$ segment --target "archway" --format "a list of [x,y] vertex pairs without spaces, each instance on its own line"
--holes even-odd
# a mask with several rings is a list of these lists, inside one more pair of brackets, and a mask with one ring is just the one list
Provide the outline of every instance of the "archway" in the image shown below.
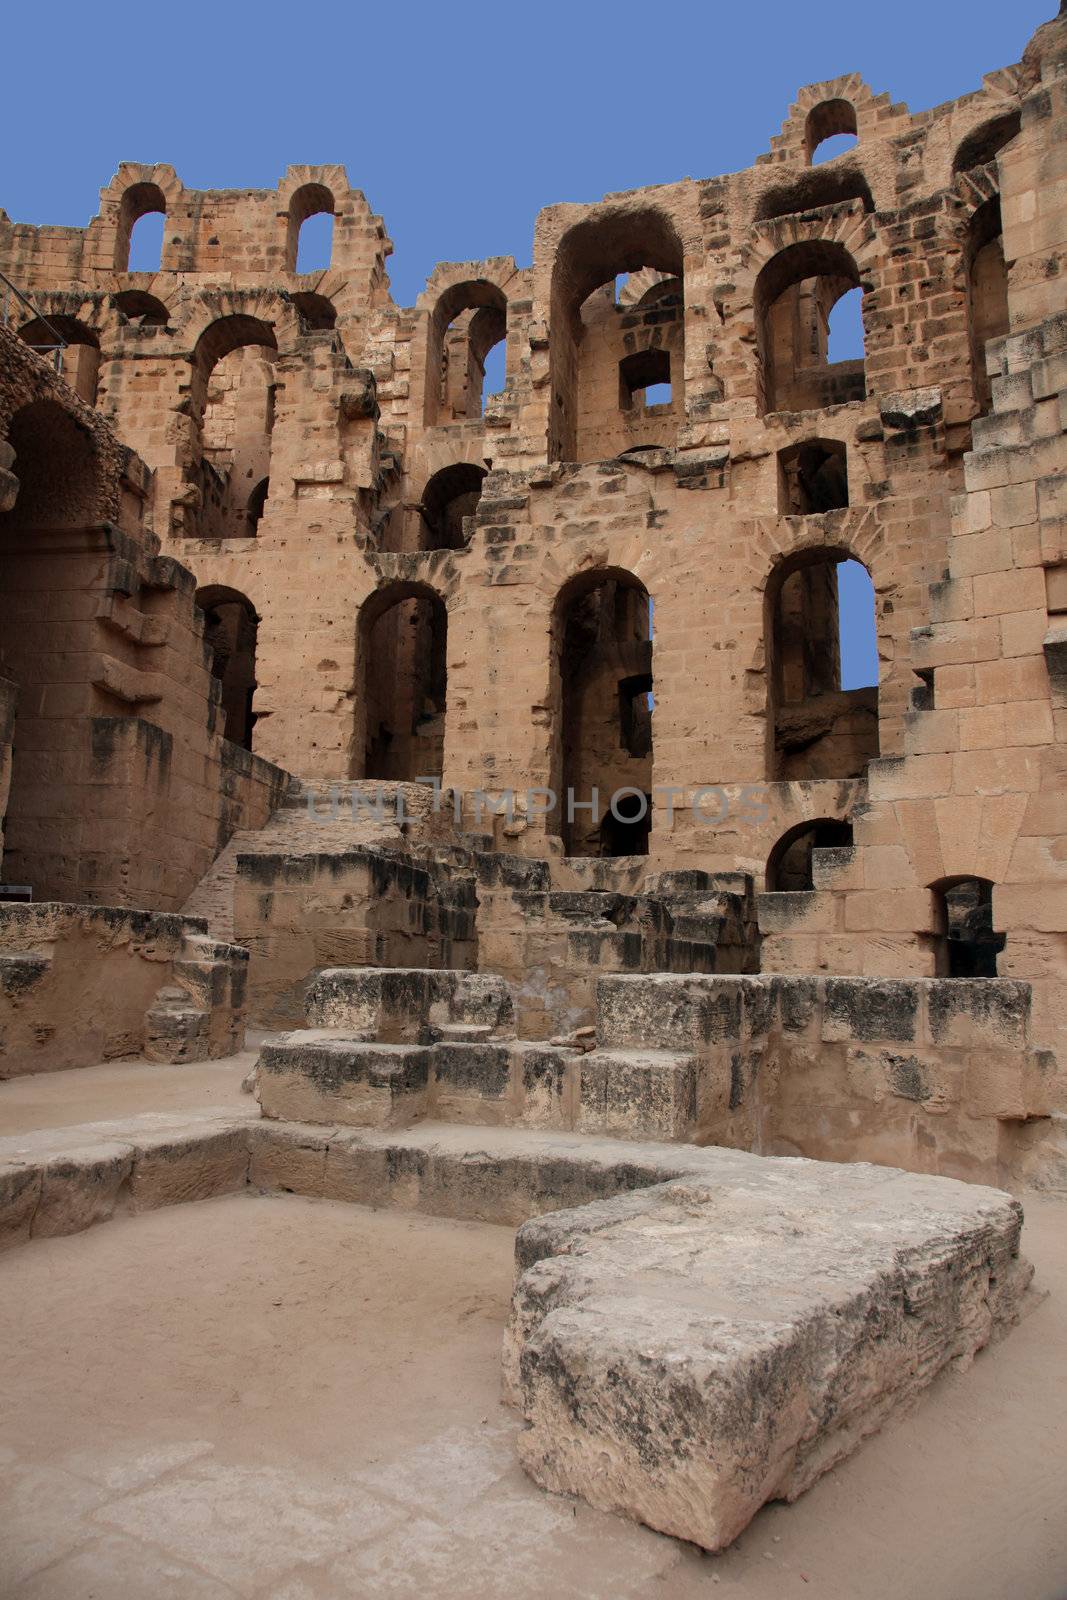
[[[860,777],[878,753],[878,674],[874,591],[865,568],[845,551],[816,546],[778,564],[767,586],[765,631],[768,690],[768,773],[773,781]],[[849,584],[854,575],[862,577],[862,584]],[[863,669],[842,671],[858,662]]]
[[797,824],[780,837],[768,856],[765,872],[765,888],[767,892],[806,892],[814,889],[812,853],[814,849],[851,847],[853,843],[853,828],[851,822],[830,818],[817,818]]
[[361,777],[406,782],[442,776],[447,695],[447,610],[441,597],[426,584],[397,582],[371,595],[361,611],[358,633],[357,681],[363,686],[355,739]]
[[651,821],[653,730],[652,604],[647,589],[633,574],[617,569],[601,569],[574,577],[559,593],[552,616],[555,721],[551,785],[558,799],[554,823],[568,855],[591,856],[647,853]]
[[219,319],[206,329],[195,346],[192,394],[195,413],[200,426],[200,452],[196,476],[202,499],[196,531],[199,537],[222,538],[246,537],[256,529],[250,518],[250,497],[269,475],[272,433],[274,424],[276,340],[270,324],[239,313]]
[[[99,338],[95,330],[71,316],[58,315],[33,319],[20,329],[20,339],[51,361],[80,399],[90,406],[96,405],[100,358]],[[61,346],[57,341],[57,334],[62,341]]]
[[250,600],[238,591],[221,586],[207,586],[197,591],[196,600],[205,617],[204,639],[212,654],[212,674],[221,684],[222,732],[226,739],[248,750],[253,749],[253,731],[256,719],[253,704],[256,681],[256,656],[259,619]]
[[428,425],[477,420],[482,416],[485,393],[486,365],[490,352],[502,344],[506,337],[507,299],[500,287],[486,280],[473,280],[446,288],[438,300],[430,317],[428,332],[425,417]]
[[84,777],[89,757],[90,716],[100,708],[92,680],[100,646],[90,593],[101,584],[102,544],[96,529],[102,514],[99,464],[91,435],[55,400],[39,400],[14,413],[7,437],[15,456],[10,467],[20,483],[14,507],[0,516],[0,606],[5,622],[0,634],[0,677],[15,685],[11,780],[4,830],[4,878],[31,885],[37,899],[84,899],[80,878],[78,842],[85,817]]
[[[115,272],[158,272],[161,266],[164,227],[167,207],[164,192],[153,182],[131,184],[124,192],[120,201],[115,250]],[[141,239],[142,230],[146,236]],[[138,237],[134,240],[135,229]]]
[[300,275],[326,270],[331,265],[335,206],[333,194],[324,184],[308,183],[297,189],[291,199],[288,212],[286,242],[286,270]]
[[847,359],[831,359],[831,316],[839,302],[860,287],[859,271],[853,258],[839,242],[831,240],[808,240],[789,245],[765,264],[756,281],[754,295],[762,413],[820,409],[865,398],[866,387],[861,318],[854,319],[856,327]]
[[424,531],[419,547],[427,550],[442,549],[458,550],[466,547],[465,520],[475,515],[487,469],[471,463],[456,463],[434,474],[426,484],[419,507]]
[[[684,406],[684,249],[671,217],[652,207],[612,212],[577,223],[561,239],[553,266],[551,294],[551,410],[549,424],[549,459],[584,461],[607,459],[631,447],[673,445]],[[647,406],[643,392],[650,386],[665,386]],[[623,361],[632,356],[642,357],[635,370],[623,370]]]

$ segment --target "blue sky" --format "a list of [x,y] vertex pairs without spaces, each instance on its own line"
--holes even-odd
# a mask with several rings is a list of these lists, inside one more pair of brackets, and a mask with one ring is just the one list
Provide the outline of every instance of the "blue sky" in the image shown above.
[[624,0],[417,4],[322,0],[313,7],[270,7],[232,0],[169,6],[104,2],[93,9],[59,0],[45,13],[20,5],[5,20],[6,72],[0,111],[0,205],[16,220],[84,226],[121,159],[171,162],[188,187],[270,187],[290,163],[339,161],[384,220],[397,249],[389,266],[396,300],[411,304],[435,262],[504,254],[529,262],[534,216],[541,206],[561,200],[591,201],[612,190],[737,170],[767,148],[800,85],[857,69],[873,87],[919,111],[979,87],[982,73],[1018,59],[1035,26],[1055,14],[1057,0],[896,0],[889,9],[843,0],[764,0],[759,5],[682,0],[665,9]]
[[[274,187],[288,164],[340,162],[385,222],[396,249],[388,267],[397,303],[412,304],[436,262],[508,254],[527,264],[537,210],[558,200],[591,201],[611,191],[741,169],[769,147],[799,86],[858,69],[873,88],[920,111],[980,87],[982,73],[1017,60],[1035,28],[1056,13],[1056,0],[900,0],[888,9],[845,0],[764,0],[759,5],[682,0],[665,9],[624,0],[417,4],[322,0],[312,8],[252,6],[245,0],[192,0],[180,7],[104,2],[91,10],[59,0],[45,14],[21,5],[5,20],[6,72],[0,112],[0,205],[17,221],[83,226],[98,209],[98,194],[123,159],[170,162],[189,188]],[[842,576],[845,683],[871,680],[867,600],[853,596],[860,579]],[[854,315],[833,354],[852,354],[858,325]]]

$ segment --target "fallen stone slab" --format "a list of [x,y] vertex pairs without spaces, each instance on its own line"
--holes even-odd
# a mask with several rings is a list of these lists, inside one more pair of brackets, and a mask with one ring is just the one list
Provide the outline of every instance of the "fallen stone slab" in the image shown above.
[[965,1361],[1017,1318],[1032,1271],[1018,1255],[1022,1208],[1000,1191],[864,1165],[844,1166],[707,1149],[684,1178],[525,1223],[516,1236],[518,1275],[504,1353],[505,1391],[530,1424],[518,1447],[522,1464],[537,1482],[716,1552],[732,1542],[767,1500],[795,1498],[953,1362]]

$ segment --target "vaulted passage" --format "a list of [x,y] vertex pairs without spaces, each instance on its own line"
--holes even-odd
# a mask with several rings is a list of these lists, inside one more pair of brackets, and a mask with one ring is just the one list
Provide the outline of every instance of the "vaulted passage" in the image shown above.
[[361,753],[361,777],[407,782],[442,776],[447,685],[447,611],[441,598],[425,585],[397,583],[377,593],[364,605],[359,628],[359,677],[363,687],[356,743]]
[[4,828],[4,880],[32,885],[36,899],[84,900],[92,862],[82,860],[86,779],[91,758],[89,718],[106,709],[93,685],[97,640],[92,591],[109,556],[106,537],[97,527],[99,476],[91,439],[58,403],[40,400],[15,413],[7,432],[20,489],[13,509],[0,516],[0,600],[4,623],[0,638],[0,708],[5,722],[14,717],[11,786]]
[[768,858],[765,871],[765,887],[768,892],[805,892],[814,889],[812,853],[815,849],[852,847],[853,843],[853,828],[851,823],[842,820],[821,818],[799,824],[789,830],[777,841]]
[[569,855],[608,856],[647,854],[651,821],[652,757],[652,607],[646,588],[631,574],[616,570],[581,575],[564,588],[557,601],[553,624],[557,668],[558,734],[554,754],[557,829]]
[[221,684],[222,732],[229,741],[251,751],[255,717],[253,703],[256,684],[256,660],[258,617],[250,601],[238,591],[218,586],[208,586],[197,591],[196,602],[205,615],[205,641],[212,652],[212,674]]
[[878,751],[878,700],[874,597],[865,569],[838,551],[816,550],[793,562],[784,562],[773,575],[767,591],[767,666],[769,693],[770,778],[782,780],[860,777]]

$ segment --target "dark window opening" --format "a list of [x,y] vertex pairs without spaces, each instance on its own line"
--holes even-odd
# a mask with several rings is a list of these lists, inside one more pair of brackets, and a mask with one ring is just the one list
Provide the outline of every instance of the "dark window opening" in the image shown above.
[[[557,651],[554,702],[558,706],[551,786],[559,798],[556,826],[569,856],[647,853],[650,820],[638,816],[638,796],[652,792],[653,727],[652,610],[648,592],[633,575],[618,570],[584,574],[565,587],[557,603],[552,627]],[[617,817],[610,817],[611,799],[618,794]]]
[[808,515],[846,508],[849,503],[846,446],[840,441],[816,439],[798,443],[779,452],[779,510],[782,515]]
[[992,161],[1004,147],[1018,135],[1021,125],[1021,114],[1017,109],[983,124],[964,139],[958,148],[953,163],[953,173],[971,171]]
[[671,371],[670,352],[665,349],[651,348],[629,354],[619,363],[619,404],[622,411],[645,410],[654,405],[671,403]]
[[197,591],[196,602],[205,615],[205,642],[211,653],[211,672],[221,685],[222,733],[227,740],[247,750],[253,749],[253,730],[257,719],[252,707],[256,685],[256,651],[259,619],[250,601],[236,591],[213,586]]
[[620,793],[615,801],[614,812],[608,810],[600,824],[600,855],[610,857],[648,855],[651,824],[651,796],[647,794],[634,794]]
[[258,527],[263,515],[269,491],[269,478],[264,478],[253,490],[248,503],[248,522],[250,535],[255,536],[258,531]]
[[937,959],[938,975],[947,977],[982,978],[997,976],[997,956],[1005,949],[1006,935],[993,930],[993,883],[979,878],[964,878],[934,891],[938,899],[939,919],[942,931],[938,941]]
[[292,296],[293,302],[297,309],[304,325],[308,331],[320,331],[334,329],[338,312],[327,296],[311,292],[299,292]]
[[787,247],[764,266],[755,285],[755,305],[762,411],[796,412],[821,409],[862,399],[866,392],[862,298],[857,267],[848,252],[836,241],[804,241]]
[[145,327],[166,326],[169,320],[169,313],[162,301],[150,294],[137,290],[126,290],[118,293],[113,297],[115,305],[129,322]]
[[474,464],[458,463],[436,473],[426,485],[419,508],[423,527],[423,537],[419,547],[427,550],[442,549],[461,550],[468,544],[469,528],[467,522],[476,512],[486,474],[485,469]]

